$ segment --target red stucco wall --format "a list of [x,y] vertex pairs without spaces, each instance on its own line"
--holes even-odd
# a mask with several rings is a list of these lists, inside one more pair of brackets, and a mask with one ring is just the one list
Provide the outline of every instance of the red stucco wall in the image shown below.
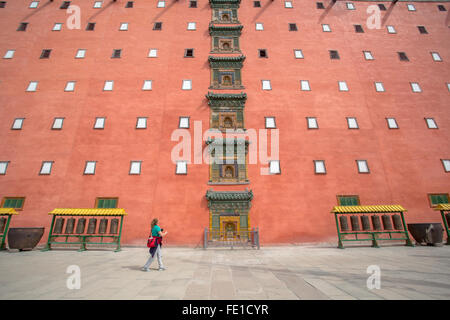
[[[440,222],[440,215],[429,207],[427,193],[449,193],[449,175],[444,171],[440,159],[449,159],[450,93],[448,89],[450,52],[449,13],[437,11],[437,4],[444,4],[449,11],[450,3],[414,3],[418,11],[408,12],[405,2],[397,2],[384,25],[395,25],[398,34],[387,34],[385,26],[378,30],[370,30],[365,26],[367,2],[355,1],[356,10],[350,12],[340,0],[329,10],[317,10],[315,2],[293,1],[294,9],[285,9],[282,1],[261,0],[262,8],[253,8],[253,1],[242,1],[238,17],[244,27],[239,43],[246,58],[241,74],[248,98],[245,108],[245,128],[264,129],[264,116],[274,116],[280,133],[281,175],[260,175],[261,164],[248,166],[249,186],[208,186],[208,165],[188,165],[188,175],[175,175],[175,166],[170,159],[171,150],[177,144],[169,139],[178,125],[178,116],[190,116],[192,135],[195,120],[201,121],[204,131],[209,127],[209,109],[205,97],[211,80],[208,59],[211,44],[208,28],[212,11],[206,1],[198,0],[198,8],[188,8],[187,0],[167,1],[164,9],[156,8],[156,1],[136,1],[133,9],[124,8],[126,1],[119,0],[100,9],[92,9],[93,1],[71,1],[81,7],[81,30],[68,30],[65,23],[68,16],[57,0],[48,4],[41,0],[38,9],[28,9],[28,1],[7,1],[7,7],[0,10],[0,55],[13,48],[16,52],[13,59],[0,59],[0,161],[10,161],[6,175],[0,176],[0,196],[26,196],[24,209],[12,221],[12,227],[45,226],[46,232],[42,240],[46,240],[51,220],[47,213],[57,207],[93,207],[96,197],[119,197],[119,206],[127,210],[122,244],[144,244],[152,217],[159,217],[161,225],[169,232],[165,243],[195,245],[201,242],[203,229],[208,226],[209,214],[205,197],[206,190],[242,190],[248,187],[254,194],[250,216],[251,227],[260,227],[262,244],[336,240],[336,230],[331,210],[338,194],[358,194],[362,204],[400,204],[408,209],[407,222]],[[130,160],[142,160],[142,174],[137,176],[128,175]],[[86,160],[98,160],[95,176],[82,175]],[[327,175],[314,175],[313,160],[326,160]],[[371,174],[358,174],[355,159],[367,159]],[[52,175],[39,176],[41,161],[54,161]],[[148,117],[148,130],[135,130],[136,119],[139,115]],[[318,117],[320,130],[308,130],[305,120],[309,116]],[[94,118],[101,116],[107,117],[105,130],[93,130]],[[54,117],[65,117],[62,131],[50,130]],[[10,130],[13,120],[20,117],[26,117],[22,131]],[[400,130],[388,130],[385,117],[396,117]],[[360,130],[348,130],[346,120],[348,116],[357,118]],[[428,130],[423,117],[433,117],[439,126],[438,130]],[[193,79],[193,90],[181,90],[182,79]],[[153,91],[141,91],[143,80],[153,79]],[[76,80],[76,92],[64,92],[65,82]],[[103,92],[104,80],[114,80],[114,92]],[[347,81],[350,91],[338,92],[337,80]],[[39,81],[37,92],[24,92],[30,81]],[[271,80],[272,91],[261,91],[261,79]],[[184,48],[195,48],[194,59],[183,58]],[[300,91],[300,80],[309,80],[311,92]],[[412,93],[409,82],[418,82],[424,92]],[[79,48],[87,49],[86,59],[73,59]],[[52,49],[50,60],[39,59],[42,49]],[[340,60],[329,60],[328,50],[339,50]],[[399,62],[397,51],[405,51],[411,62]],[[30,23],[26,32],[15,31],[22,20]],[[163,31],[151,31],[154,21],[163,21]],[[444,62],[433,62],[430,51],[438,51]],[[302,49],[305,59],[294,59],[293,48]],[[375,92],[374,81],[383,82],[386,92]],[[64,23],[62,32],[50,31],[56,21]],[[268,59],[259,59],[257,49],[267,48]],[[84,31],[88,20],[96,23],[95,32]],[[111,59],[112,49],[122,50],[122,59]],[[158,58],[147,58],[149,48],[158,48]],[[362,50],[371,51],[376,60],[365,61]],[[353,23],[363,25],[365,33],[354,33]],[[186,31],[188,22],[197,22],[197,31]],[[288,22],[298,24],[298,32],[288,32]],[[321,23],[330,24],[332,33],[322,33]],[[417,25],[426,26],[429,35],[418,34]],[[121,22],[129,22],[129,31],[118,31]],[[264,22],[264,31],[255,31],[255,22]]]

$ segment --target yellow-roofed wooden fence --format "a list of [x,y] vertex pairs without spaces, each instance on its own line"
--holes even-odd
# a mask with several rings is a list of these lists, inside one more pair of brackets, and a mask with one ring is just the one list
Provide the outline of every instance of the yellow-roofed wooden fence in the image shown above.
[[446,245],[450,245],[450,232],[449,228],[450,224],[450,204],[439,204],[433,209],[440,211],[444,226],[445,229],[447,234],[447,240]]
[[6,243],[6,237],[8,232],[11,219],[13,215],[17,215],[19,213],[13,208],[0,208],[0,250],[6,250],[6,246],[5,241]]
[[[118,208],[56,208],[49,213],[52,217],[52,221],[47,243],[43,251],[51,250],[52,244],[80,245],[79,251],[84,251],[87,249],[86,245],[109,245],[114,244],[116,247],[116,252],[121,250],[120,245],[123,222],[124,216],[127,215],[124,209]],[[86,231],[86,219],[89,218],[88,226]],[[99,226],[97,229],[97,219],[100,218]],[[105,239],[111,241],[104,241]]]
[[[379,247],[378,241],[383,240],[405,240],[407,246],[414,246],[409,237],[405,220],[404,213],[407,210],[400,205],[367,205],[363,206],[335,206],[331,212],[334,212],[338,236],[338,248],[344,249],[343,241],[372,241],[372,247]],[[350,220],[351,230],[348,221],[348,216],[350,216]]]

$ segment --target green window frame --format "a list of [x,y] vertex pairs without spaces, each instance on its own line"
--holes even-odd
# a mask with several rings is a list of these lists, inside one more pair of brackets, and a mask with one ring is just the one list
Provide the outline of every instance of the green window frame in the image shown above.
[[430,206],[433,207],[437,206],[439,204],[448,204],[449,202],[449,195],[447,194],[430,194],[428,195]]
[[360,205],[359,195],[338,195],[337,197],[339,206],[355,206]]
[[22,210],[24,205],[25,198],[23,197],[4,197],[2,203],[2,207],[5,208],[13,208],[17,210]]
[[98,208],[117,208],[118,200],[118,198],[97,198],[95,207]]

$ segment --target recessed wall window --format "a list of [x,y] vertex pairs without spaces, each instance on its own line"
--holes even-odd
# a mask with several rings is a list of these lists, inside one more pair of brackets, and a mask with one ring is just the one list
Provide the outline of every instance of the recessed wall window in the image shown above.
[[382,82],[375,82],[374,85],[375,83],[375,88],[377,92],[384,92],[385,90]]
[[5,208],[13,208],[16,210],[22,210],[24,205],[25,198],[23,197],[4,197],[2,201],[2,207]]
[[40,173],[38,174],[43,175],[50,175],[51,173],[52,168],[53,164],[53,161],[43,161],[41,166]]
[[86,161],[85,165],[84,174],[87,175],[93,175],[95,174],[96,166],[96,161]]
[[64,118],[54,118],[53,124],[52,125],[52,129],[55,130],[61,130],[63,127]]
[[293,8],[293,5],[291,1],[285,1],[285,8]]
[[274,129],[276,128],[275,117],[265,117],[265,128],[268,129]]
[[356,160],[358,169],[359,174],[360,173],[367,173],[371,172],[369,170],[368,164],[366,160]]
[[47,59],[49,58],[51,53],[51,49],[46,49],[42,50],[41,54],[40,59]]
[[53,27],[52,31],[61,31],[62,27],[62,23],[55,23]]
[[447,11],[447,10],[444,5],[437,5],[439,11]]
[[331,59],[340,59],[340,58],[339,54],[337,50],[329,50],[330,58]]
[[176,164],[176,174],[187,174],[187,161],[177,161]]
[[444,168],[445,173],[446,172],[450,172],[450,159],[441,159],[442,164]]
[[159,50],[155,49],[150,49],[148,55],[148,57],[155,58],[153,57],[157,57],[157,51]]
[[104,117],[97,117],[94,124],[94,129],[104,129],[105,125],[105,122],[106,118]]
[[364,56],[366,60],[374,60],[374,58],[371,52],[369,51],[363,51]]
[[134,2],[132,1],[128,1],[125,6],[125,8],[133,8],[134,4]]
[[194,56],[194,49],[190,48],[191,49],[185,49],[184,57],[189,58],[193,58]]
[[319,127],[318,128],[318,123],[317,118],[313,117],[307,117],[306,120],[307,118],[307,123],[308,129],[318,129]]
[[29,6],[29,8],[37,8],[39,3],[39,1],[32,1]]
[[189,7],[192,8],[197,8],[197,1],[189,1]]
[[422,90],[419,84],[414,82],[412,82],[410,83],[412,91],[416,93],[418,93],[422,92]]
[[297,31],[298,29],[297,30],[297,25],[294,23],[289,23],[289,31]]
[[66,91],[72,92],[74,91],[76,82],[74,81],[68,81],[66,84],[64,91],[65,91],[68,92]]
[[153,30],[162,30],[162,22],[155,22],[153,28]]
[[113,91],[113,89],[114,81],[105,81],[103,91]]
[[364,33],[364,31],[361,25],[354,25],[355,31],[357,33]]
[[272,89],[271,86],[270,80],[262,80],[262,90],[270,90]]
[[408,11],[416,11],[416,9],[414,5],[412,4],[407,4]]
[[11,128],[13,130],[21,130],[23,126],[24,118],[16,118],[15,120],[14,118],[13,124]]
[[86,49],[78,49],[76,54],[75,58],[80,59],[81,59],[85,58],[86,54]]
[[14,56],[15,50],[7,50],[3,58],[6,59],[12,59]]
[[311,90],[310,85],[308,80],[300,80],[301,88],[302,91],[309,91]]
[[7,171],[7,166],[8,168],[9,161],[0,161],[0,175],[5,175]]
[[102,6],[102,1],[95,1],[94,4],[93,8],[101,8]]
[[29,84],[26,90],[26,91],[31,92],[35,92],[37,90],[38,82],[32,81],[30,82],[29,83]]
[[187,28],[187,30],[196,30],[196,23],[194,22],[189,22]]
[[182,116],[184,117],[179,117],[179,126],[177,127],[181,128],[185,128],[188,129],[190,126],[190,119],[191,118],[187,117]]
[[253,1],[253,6],[256,7],[261,7],[261,5],[260,1]]
[[127,31],[128,29],[128,23],[121,23],[120,26],[119,30],[122,31]]
[[256,23],[255,26],[256,30],[260,31],[264,30],[263,24],[261,23]]
[[357,124],[357,119],[353,117],[347,117],[348,130],[349,129],[359,129],[358,122]]
[[440,204],[448,204],[449,202],[449,195],[446,193],[442,193],[444,194],[430,194],[428,195],[429,201],[431,207],[435,207]]
[[325,160],[314,160],[315,173],[318,174],[326,174]]
[[346,5],[348,10],[355,10],[355,7],[353,3],[349,2],[347,2]]
[[17,31],[26,31],[28,24],[29,23],[23,22],[21,23],[20,23],[18,28]]
[[258,49],[258,54],[259,58],[268,58],[267,51],[266,49]]
[[279,174],[281,173],[280,166],[280,161],[278,160],[271,160],[273,161],[269,161],[269,173],[272,174]]
[[165,1],[158,1],[157,3],[157,7],[160,8],[164,8],[165,6]]
[[378,4],[378,6],[381,12],[382,11],[386,11],[386,8],[384,4]]
[[192,80],[182,80],[182,90],[192,90]]
[[356,206],[360,205],[359,195],[338,195],[337,197],[337,201],[339,206]]
[[129,174],[132,175],[140,175],[141,173],[141,165],[142,161],[131,161],[130,164],[130,169]]
[[138,117],[137,120],[136,125],[136,129],[146,129],[147,127],[147,117]]
[[447,88],[450,93],[450,83],[445,84],[447,85]]
[[122,50],[120,49],[114,49],[112,54],[111,58],[121,58],[121,56]]
[[428,33],[425,27],[423,26],[419,26],[417,27],[421,35],[422,34],[428,34]]
[[387,28],[388,33],[395,34],[396,32],[395,28],[393,27],[395,26],[388,25]]
[[294,57],[297,59],[303,59],[304,57],[302,51],[303,50],[298,49],[294,49]]
[[399,128],[395,118],[386,118],[387,124],[389,129],[397,129]]
[[339,91],[349,91],[349,89],[346,82],[344,81],[338,81]]
[[63,1],[60,7],[60,9],[68,9],[70,5],[70,1]]
[[431,129],[438,129],[438,127],[436,121],[435,122],[434,118],[425,118],[426,123],[428,128]]
[[322,28],[323,32],[331,32],[331,29],[329,25],[327,24],[322,24]]
[[152,80],[144,80],[144,81],[143,85],[142,90],[147,91],[152,90]]
[[442,61],[442,59],[439,54],[440,53],[435,52],[431,52],[432,57],[434,61],[442,62],[440,61]]
[[117,208],[118,204],[118,198],[116,197],[107,197],[109,198],[104,197],[100,198],[101,197],[97,198],[96,197],[95,208],[101,208],[105,209],[110,208]]
[[409,59],[406,54],[405,52],[397,52],[398,54],[398,58],[399,56],[400,61],[409,61]]
[[6,1],[0,1],[0,8],[5,8],[6,6]]
[[94,31],[96,23],[88,23],[86,29],[88,31]]
[[319,9],[325,9],[324,4],[321,2],[316,2],[316,8]]

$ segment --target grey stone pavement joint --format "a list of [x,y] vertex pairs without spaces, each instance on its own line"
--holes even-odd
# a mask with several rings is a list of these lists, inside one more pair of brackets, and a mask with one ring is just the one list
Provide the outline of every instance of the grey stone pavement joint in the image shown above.
[[[24,252],[0,251],[0,300],[19,299],[37,300],[42,299],[114,299],[211,300],[300,300],[371,300],[450,299],[450,246],[434,247],[418,246],[414,248],[397,245],[384,246],[378,249],[369,247],[349,247],[343,250],[336,248],[334,244],[263,246],[261,250],[247,249],[235,249],[163,247],[163,260],[167,270],[159,272],[156,258],[149,272],[143,272],[141,268],[148,258],[148,248],[123,247],[121,253],[110,250],[89,250],[81,253],[73,249],[57,249],[42,253],[39,249]],[[368,289],[366,280],[372,275],[366,271],[370,265],[379,266],[381,273],[381,289]],[[66,283],[71,274],[65,272],[70,265],[80,266],[81,289],[69,289]]]

